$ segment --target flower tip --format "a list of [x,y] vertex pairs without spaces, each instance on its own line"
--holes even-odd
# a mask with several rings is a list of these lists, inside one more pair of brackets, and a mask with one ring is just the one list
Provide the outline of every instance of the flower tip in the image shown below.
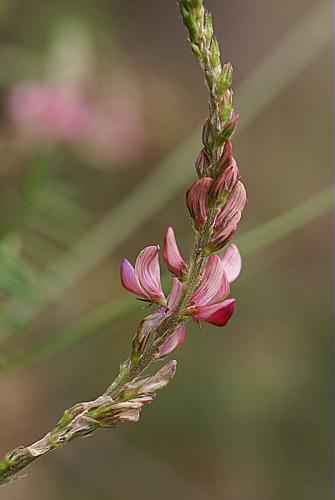
[[176,240],[174,229],[169,225],[164,239],[163,254],[163,258],[166,265],[171,274],[181,279],[187,272],[187,266],[185,262],[180,253]]

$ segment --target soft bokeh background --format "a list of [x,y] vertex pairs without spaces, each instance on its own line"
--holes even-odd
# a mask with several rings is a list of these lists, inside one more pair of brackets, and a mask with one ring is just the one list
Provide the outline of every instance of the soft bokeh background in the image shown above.
[[[330,498],[332,486],[331,448],[332,252],[330,233],[332,134],[331,102],[332,96],[330,2],[310,0],[209,1],[224,59],[234,63],[237,108],[241,115],[240,131],[235,140],[235,151],[249,196],[249,204],[238,234],[245,268],[232,293],[238,300],[238,312],[226,329],[189,327],[187,343],[177,354],[179,365],[176,378],[142,414],[140,423],[98,433],[94,438],[78,441],[32,465],[28,477],[0,491],[2,500],[136,499],[217,500],[302,500]],[[161,242],[167,225],[174,224],[183,250],[188,253],[193,236],[184,203],[184,192],[193,175],[193,162],[200,144],[197,131],[206,114],[206,93],[200,71],[185,41],[185,32],[178,17],[175,1],[90,0],[28,1],[2,0],[0,6],[1,43],[0,200],[1,259],[0,386],[0,452],[36,440],[53,426],[64,409],[75,402],[94,398],[108,385],[128,351],[129,340],[144,311],[119,286],[118,267],[121,256],[133,259],[143,246]],[[311,199],[302,208],[258,231],[248,231]]]

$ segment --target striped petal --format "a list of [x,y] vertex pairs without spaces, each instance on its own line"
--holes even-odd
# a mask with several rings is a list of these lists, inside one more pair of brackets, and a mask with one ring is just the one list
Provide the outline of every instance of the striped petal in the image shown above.
[[190,214],[194,222],[196,227],[198,227],[205,224],[207,217],[207,198],[209,190],[213,182],[212,178],[204,177],[194,182],[190,189],[186,193],[187,206]]
[[221,257],[221,261],[222,261],[227,278],[229,283],[233,282],[239,275],[241,271],[242,263],[240,252],[235,244],[230,244],[225,251]]
[[207,305],[216,303],[221,301],[229,294],[229,285],[227,277],[225,273],[224,266],[220,258],[216,254],[209,257],[206,269],[201,282],[197,289],[190,299],[190,303],[196,305]]
[[160,275],[160,269],[158,256],[159,250],[159,246],[148,246],[141,251],[136,260],[135,267],[135,274],[138,279],[140,285],[152,302],[156,302],[160,304],[165,304],[166,300],[161,286]]
[[167,304],[170,310],[173,310],[176,306],[179,301],[180,298],[182,293],[183,287],[182,283],[176,278],[174,278],[171,290],[167,300]]

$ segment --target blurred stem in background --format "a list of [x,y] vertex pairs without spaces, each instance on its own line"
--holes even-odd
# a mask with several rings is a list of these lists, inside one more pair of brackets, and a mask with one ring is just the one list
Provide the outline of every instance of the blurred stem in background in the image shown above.
[[[111,327],[137,309],[139,305],[130,297],[126,295],[122,298],[116,299],[96,309],[74,323],[53,333],[50,338],[40,346],[36,346],[22,354],[3,363],[0,369],[0,374],[4,375],[13,372],[49,357],[75,344],[88,337],[95,335],[104,328]],[[247,231],[235,240],[244,256],[261,249],[295,232],[331,210],[333,206],[333,188],[329,187],[301,204],[274,218]],[[169,279],[166,274],[163,281]]]
[[[25,325],[47,304],[60,298],[64,292],[76,283],[127,239],[129,235],[161,208],[191,180],[192,169],[179,167],[193,161],[198,144],[199,128],[171,154],[138,186],[116,207],[110,212],[92,229],[86,232],[75,246],[54,262],[38,279],[41,298],[34,306],[26,305],[21,314]],[[327,0],[320,3],[303,17],[292,31],[288,33],[278,45],[253,71],[238,89],[239,101],[239,108],[243,115],[243,119],[240,124],[240,130],[247,127],[299,73],[311,63],[331,42],[331,27],[328,21],[331,3]],[[97,329],[96,325],[106,324],[123,317],[124,312],[129,310],[126,306],[126,300],[119,299],[90,313],[88,318],[59,332],[44,344],[13,359],[1,368],[3,372],[14,369],[51,354],[66,347],[86,335]],[[329,189],[300,206],[248,232],[238,240],[244,253],[255,250],[277,238],[289,233],[328,210],[331,204],[331,194]],[[2,337],[6,337],[9,333],[2,330]]]

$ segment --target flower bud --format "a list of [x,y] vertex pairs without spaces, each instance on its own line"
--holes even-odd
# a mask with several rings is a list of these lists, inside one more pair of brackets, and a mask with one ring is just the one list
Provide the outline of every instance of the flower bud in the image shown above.
[[212,124],[210,118],[208,118],[204,123],[202,131],[202,141],[205,148],[206,153],[209,154],[211,153],[213,142],[213,129]]
[[233,111],[231,117],[223,129],[219,136],[217,141],[218,145],[221,145],[231,138],[237,126],[239,119],[239,114]]
[[210,177],[203,177],[195,182],[187,192],[186,194],[187,206],[190,214],[194,222],[195,229],[199,229],[199,227],[205,224],[207,218],[208,204],[208,193],[213,181]]
[[224,148],[221,156],[217,166],[218,171],[221,172],[232,161],[232,150],[233,150],[231,141],[227,140],[224,146]]
[[205,176],[210,165],[210,161],[204,149],[202,149],[199,154],[196,160],[195,164],[195,168],[198,176],[201,177]]
[[209,194],[210,198],[216,200],[221,201],[222,204],[226,199],[229,193],[231,192],[237,181],[239,176],[239,172],[237,164],[233,157],[231,162],[224,170],[219,176],[216,181],[212,184]]
[[234,233],[241,218],[241,215],[245,207],[247,200],[246,192],[243,184],[241,181],[237,181],[227,201],[216,218],[214,225],[212,238],[208,247],[208,251],[209,253],[220,249],[227,243]]
[[233,68],[231,64],[232,63],[227,63],[223,65],[222,69],[221,74],[217,83],[217,87],[216,89],[217,93],[219,96],[223,96],[226,90],[231,86],[233,77]]

